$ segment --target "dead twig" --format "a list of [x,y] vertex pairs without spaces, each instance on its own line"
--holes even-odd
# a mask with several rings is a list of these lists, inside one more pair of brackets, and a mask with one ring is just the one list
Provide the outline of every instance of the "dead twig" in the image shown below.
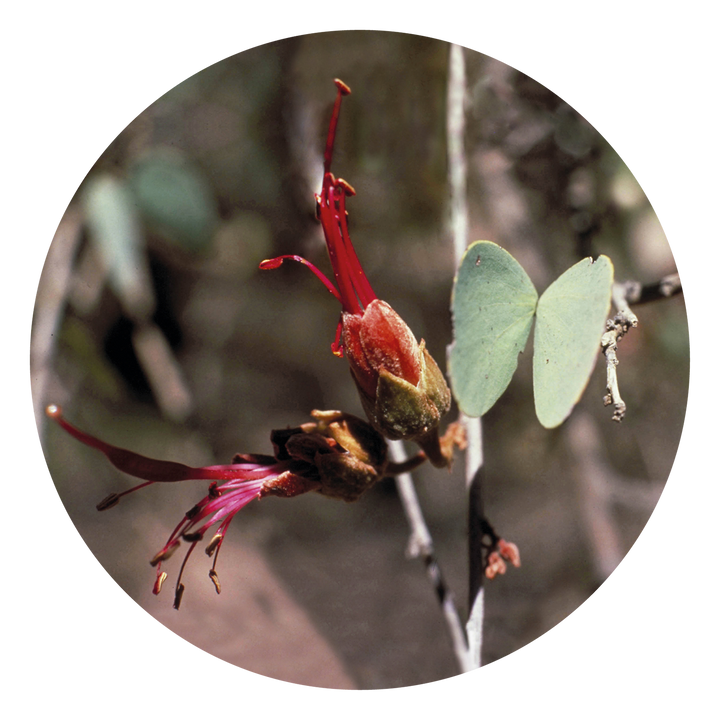
[[655,283],[644,285],[636,281],[629,281],[614,284],[612,295],[614,305],[617,311],[615,315],[607,321],[606,331],[601,338],[601,348],[606,360],[607,375],[606,394],[603,399],[606,406],[613,404],[614,408],[612,420],[620,423],[624,418],[626,413],[626,405],[620,394],[617,373],[618,359],[617,352],[619,343],[630,329],[638,326],[638,318],[630,308],[631,303],[635,305],[667,298],[682,292],[682,287],[679,276],[676,272]]

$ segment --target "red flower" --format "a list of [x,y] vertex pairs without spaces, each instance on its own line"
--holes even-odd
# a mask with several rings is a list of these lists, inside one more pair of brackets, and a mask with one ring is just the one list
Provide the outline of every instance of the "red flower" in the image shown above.
[[336,79],[337,94],[330,123],[324,157],[324,173],[321,193],[316,196],[317,214],[323,229],[337,287],[310,262],[296,255],[285,255],[260,263],[260,269],[275,269],[287,258],[307,265],[341,304],[342,310],[332,349],[337,356],[346,355],[365,410],[374,427],[388,438],[416,440],[426,452],[433,465],[446,466],[450,460],[438,447],[437,426],[441,416],[450,409],[451,395],[444,377],[422,341],[418,343],[412,331],[389,304],[377,298],[360,264],[349,235],[347,221],[346,198],[356,193],[345,180],[335,178],[330,169],[337,125],[342,98],[350,93],[348,86]]
[[103,453],[116,468],[145,482],[119,493],[113,493],[99,503],[96,509],[103,511],[115,506],[123,496],[157,482],[175,482],[189,480],[210,480],[205,496],[188,511],[175,528],[162,548],[150,562],[157,569],[153,592],[158,595],[167,576],[162,567],[184,540],[190,544],[177,579],[174,606],[178,610],[183,593],[182,574],[191,553],[212,527],[217,526],[205,550],[208,556],[215,556],[209,575],[218,593],[221,587],[215,569],[219,551],[229,525],[236,513],[254,499],[267,496],[292,497],[311,491],[347,501],[354,501],[386,474],[402,471],[406,468],[388,463],[386,442],[370,425],[353,416],[334,411],[312,413],[314,421],[300,427],[272,432],[271,437],[275,452],[274,456],[252,454],[235,456],[232,464],[192,468],[180,463],[152,459],[102,441],[75,427],[64,419],[58,405],[48,405],[46,414],[77,440]]

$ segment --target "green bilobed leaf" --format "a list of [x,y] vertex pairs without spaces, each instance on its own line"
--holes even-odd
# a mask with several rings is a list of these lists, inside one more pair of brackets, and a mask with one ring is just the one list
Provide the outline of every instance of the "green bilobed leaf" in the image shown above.
[[537,303],[537,293],[531,281],[519,263],[506,251],[497,245],[486,240],[471,244],[462,261],[455,280],[452,303],[454,341],[449,358],[449,372],[453,393],[462,411],[470,416],[480,416],[489,410],[506,389],[517,367],[518,355],[526,345]]
[[601,256],[595,261],[587,257],[562,274],[542,295],[537,306],[537,319],[534,338],[533,381],[536,412],[541,424],[547,428],[557,427],[566,419],[584,391],[596,361],[610,306],[613,278],[613,265],[607,256]]

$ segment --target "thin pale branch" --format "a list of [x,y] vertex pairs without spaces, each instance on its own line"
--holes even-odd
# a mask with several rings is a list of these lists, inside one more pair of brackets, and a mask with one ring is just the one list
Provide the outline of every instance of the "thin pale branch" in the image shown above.
[[[471,660],[461,621],[452,594],[447,587],[438,564],[431,535],[424,519],[411,475],[407,473],[401,473],[395,477],[396,486],[411,530],[407,553],[411,557],[421,557],[425,565],[427,574],[433,585],[442,609],[450,633],[454,651],[461,671],[466,672],[476,667]],[[401,441],[393,441],[389,443],[391,456],[394,462],[400,466],[408,460]]]
[[465,100],[466,88],[465,67],[462,48],[452,44],[450,49],[447,106],[447,134],[451,224],[456,264],[458,266],[466,250],[468,242],[467,175],[467,166],[464,145],[465,117]]
[[[447,130],[451,227],[456,267],[459,266],[468,244],[467,165],[464,145],[465,125],[466,76],[463,51],[460,46],[452,45],[450,49],[447,108]],[[482,580],[483,575],[481,535],[471,532],[477,518],[478,508],[472,498],[480,493],[481,478],[479,471],[483,462],[482,439],[480,418],[469,418],[461,413],[459,420],[465,428],[468,445],[465,457],[465,473],[469,499],[469,523],[471,530],[469,535],[470,575],[469,583],[470,601],[470,613],[466,628],[473,667],[479,667],[481,663],[482,633],[484,610]]]

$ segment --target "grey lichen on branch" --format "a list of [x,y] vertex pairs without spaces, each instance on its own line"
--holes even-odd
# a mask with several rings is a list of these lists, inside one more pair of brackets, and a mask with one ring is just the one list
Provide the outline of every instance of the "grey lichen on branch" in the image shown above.
[[615,315],[607,321],[606,331],[601,338],[601,348],[606,360],[607,375],[606,388],[607,393],[603,398],[605,406],[614,405],[612,420],[621,423],[626,413],[626,405],[620,394],[617,373],[619,361],[617,356],[618,344],[630,329],[638,325],[638,318],[630,308],[630,303],[639,304],[667,298],[682,292],[682,287],[678,273],[673,273],[652,284],[644,285],[636,281],[629,281],[614,284],[612,295],[614,305],[617,311]]

